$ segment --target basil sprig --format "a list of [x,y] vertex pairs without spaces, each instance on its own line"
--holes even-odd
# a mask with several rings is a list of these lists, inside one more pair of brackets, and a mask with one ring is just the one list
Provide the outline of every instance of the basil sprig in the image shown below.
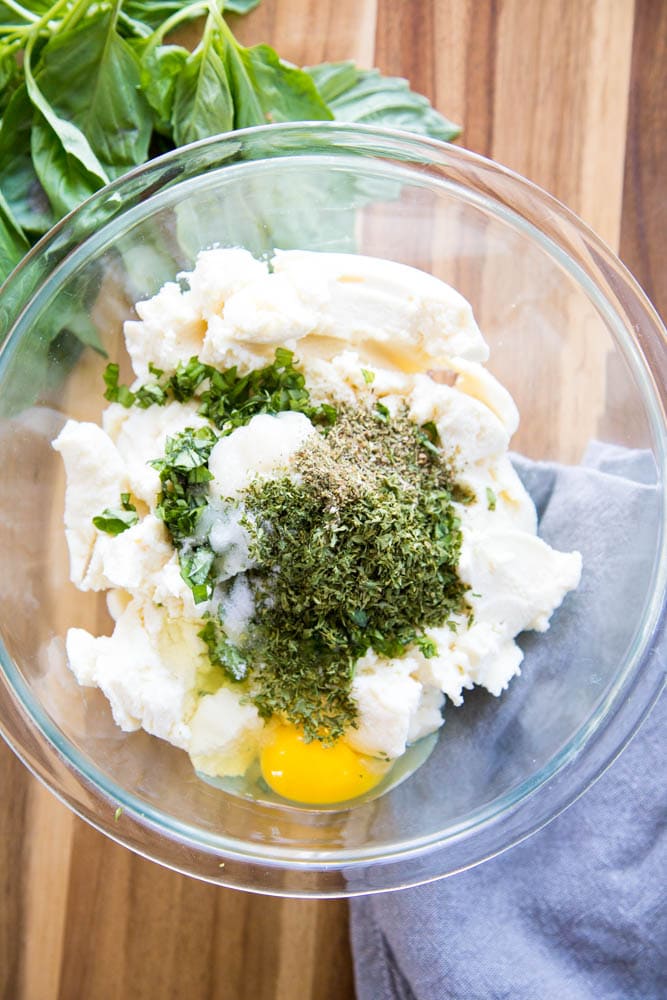
[[[13,0],[0,6],[0,283],[34,243],[58,220],[99,188],[157,153],[228,130],[272,122],[337,120],[389,125],[444,139],[455,138],[459,129],[432,108],[426,98],[413,93],[404,79],[382,77],[377,70],[360,70],[351,62],[324,64],[303,70],[285,62],[269,45],[243,46],[236,40],[222,12],[246,13],[260,0],[198,0],[186,4],[172,0]],[[165,39],[180,23],[206,14],[201,40],[192,53],[182,46],[165,43]]]

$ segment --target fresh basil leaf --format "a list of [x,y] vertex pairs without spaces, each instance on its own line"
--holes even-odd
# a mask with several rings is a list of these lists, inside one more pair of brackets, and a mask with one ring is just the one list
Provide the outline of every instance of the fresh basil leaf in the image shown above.
[[244,48],[229,35],[225,39],[225,63],[232,93],[234,98],[234,128],[242,128],[262,124],[303,120],[331,120],[333,116],[317,90],[308,74],[283,62],[269,45],[258,45],[251,48]]
[[147,46],[141,58],[141,87],[155,115],[155,127],[160,133],[172,137],[172,117],[175,91],[177,79],[183,71],[190,54],[187,49],[180,46],[169,45]]
[[[436,656],[438,652],[438,648],[437,645],[433,639],[424,635],[419,635],[414,638],[414,643],[427,660]],[[455,623],[449,622],[450,626]]]
[[[4,27],[14,26],[23,27],[30,24],[30,18],[21,14],[19,10],[14,8],[6,3],[0,1],[0,24]],[[53,4],[53,0],[26,0],[20,5],[27,13],[42,16]]]
[[119,383],[119,365],[116,363],[109,363],[106,368],[103,374],[103,378],[106,388],[104,394],[104,398],[111,402],[116,402],[127,408],[131,407],[135,401],[135,394],[126,386]]
[[180,145],[230,130],[234,127],[234,108],[224,63],[219,52],[218,32],[211,15],[209,14],[201,43],[189,57],[176,81],[173,103],[172,120],[174,141]]
[[43,117],[37,116],[32,128],[31,137],[31,154],[37,175],[53,209],[57,216],[61,217],[74,209],[103,185],[99,177],[90,174],[81,164],[79,160],[68,152],[65,139],[55,131]]
[[29,249],[29,243],[13,215],[9,206],[0,191],[0,286]]
[[0,54],[0,117],[3,114],[15,90],[20,83],[21,77],[16,59],[13,53]]
[[66,329],[79,340],[82,344],[91,348],[104,357],[106,357],[107,353],[102,344],[97,326],[93,322],[87,313],[82,310],[79,310],[66,317]]
[[433,108],[427,98],[411,90],[407,80],[395,77],[385,77],[377,69],[367,70],[358,69],[353,62],[326,63],[305,68],[317,86],[323,100],[327,103],[337,120],[367,124],[373,124],[405,130],[447,141],[454,139],[460,134],[460,128]]
[[224,9],[225,13],[233,13],[243,15],[248,13],[256,8],[260,4],[261,0],[227,0],[224,4]]
[[[188,5],[180,0],[126,0],[123,4],[123,13],[129,17],[153,28],[157,28],[168,18],[177,13],[184,11],[184,20],[188,6],[193,8],[192,17],[202,16],[201,5],[192,3]],[[224,8],[225,13],[245,14],[258,6],[261,0],[228,0],[224,4],[220,3],[220,8]]]
[[215,559],[215,554],[211,549],[206,546],[201,546],[193,550],[192,554],[181,556],[180,560],[181,572],[181,576],[191,587],[205,585],[208,581],[209,576]]
[[[107,178],[114,179],[147,159],[152,122],[149,104],[140,87],[140,62],[131,46],[119,34],[116,27],[117,2],[111,10],[103,10],[81,22],[72,29],[55,35],[42,50],[37,81],[41,92],[61,121],[65,120],[81,131]],[[90,162],[83,165],[92,172]]]
[[34,169],[30,147],[30,137],[33,115],[33,111],[26,88],[23,84],[14,93],[6,110],[0,129],[0,186],[17,222],[25,232],[33,236],[43,235],[54,223],[55,217],[45,192]]
[[24,230],[34,239],[46,233],[54,224],[56,219],[45,192],[33,168],[29,150],[24,153],[16,152],[6,170],[0,169],[0,183],[4,188],[8,200],[12,206],[15,218]]
[[[128,17],[141,22],[153,28],[157,28],[169,17],[188,6],[180,0],[124,0],[123,11]],[[193,16],[201,16],[201,7],[198,7]]]
[[139,519],[135,509],[128,509],[123,505],[119,508],[107,508],[99,515],[93,517],[93,524],[100,530],[112,535],[117,535],[127,530],[134,525],[138,523]]
[[20,27],[24,26],[28,23],[27,19],[22,16],[4,3],[0,3],[0,24],[4,30],[16,26]]
[[358,80],[360,72],[353,61],[342,61],[344,62],[326,63],[304,67],[304,71],[308,73],[313,79],[323,100],[329,105],[354,87]]
[[[74,123],[58,115],[44,96],[32,75],[26,56],[25,69],[25,83],[30,101],[43,120],[44,124],[60,145],[65,158],[64,162],[72,172],[82,177],[87,177],[93,191],[108,182],[109,178],[97,158],[84,134]],[[35,146],[42,151],[50,145],[43,139],[37,142],[31,142],[36,171],[50,198],[49,185],[42,174],[48,175],[48,170],[43,164],[40,172],[39,158],[35,157]],[[76,202],[59,213],[63,214],[76,206]],[[59,82],[61,89],[66,90],[62,86],[63,78]],[[54,210],[60,211],[54,203]],[[39,118],[34,124],[39,124]]]
[[230,642],[220,620],[207,614],[204,618],[206,623],[198,635],[206,644],[210,661],[215,665],[222,667],[226,672],[231,680],[240,681],[247,675],[248,665],[237,647]]

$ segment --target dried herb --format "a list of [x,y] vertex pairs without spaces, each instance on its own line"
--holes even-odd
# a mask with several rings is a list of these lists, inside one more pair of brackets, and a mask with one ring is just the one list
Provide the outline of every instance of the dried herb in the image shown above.
[[356,708],[349,694],[355,662],[371,648],[388,657],[400,656],[415,644],[428,656],[436,655],[435,645],[424,633],[425,627],[441,625],[452,613],[466,611],[466,588],[456,573],[462,536],[452,500],[463,493],[456,484],[450,461],[424,447],[423,432],[403,412],[391,419],[371,408],[341,411],[337,425],[310,450],[305,448],[294,462],[300,481],[285,478],[254,483],[244,495],[250,516],[247,525],[254,539],[250,552],[258,567],[250,573],[257,611],[242,652],[251,668],[253,699],[263,717],[280,714],[302,727],[307,737],[333,741],[356,720]]

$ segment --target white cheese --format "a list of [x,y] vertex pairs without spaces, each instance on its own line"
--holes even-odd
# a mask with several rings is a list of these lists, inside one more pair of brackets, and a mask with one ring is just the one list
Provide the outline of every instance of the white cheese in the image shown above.
[[319,313],[314,332],[347,345],[365,345],[370,342],[389,358],[406,358],[409,370],[421,370],[444,363],[451,357],[459,357],[473,361],[484,361],[488,356],[488,349],[475,322],[469,303],[454,289],[427,273],[396,262],[358,255],[296,251],[277,251],[273,263],[275,272],[290,279],[303,300],[311,300],[313,289],[317,289],[320,298]]
[[139,317],[139,321],[127,321],[124,325],[125,342],[137,378],[142,382],[150,379],[149,362],[165,371],[172,373],[180,363],[187,363],[189,358],[200,353],[206,330],[206,325],[197,307],[193,296],[188,292],[183,293],[177,283],[166,283],[153,298],[136,304],[136,311]]
[[416,663],[410,656],[390,661],[382,660],[371,652],[357,664],[357,671],[352,684],[352,695],[358,707],[358,727],[350,730],[346,737],[349,744],[358,751],[369,755],[393,758],[400,756],[405,750],[412,722],[422,703],[422,684],[409,675],[418,668]]
[[[444,698],[461,705],[464,691],[480,684],[497,696],[520,671],[522,653],[514,638],[522,629],[544,630],[566,593],[578,585],[581,569],[579,553],[557,553],[538,537],[535,509],[506,455],[519,419],[516,406],[505,388],[480,364],[489,354],[467,302],[455,291],[432,276],[394,262],[352,255],[277,250],[271,268],[239,248],[202,251],[193,269],[135,308],[140,319],[125,324],[126,341],[138,384],[149,379],[149,362],[170,373],[194,354],[222,369],[236,365],[240,373],[272,362],[277,345],[294,350],[313,402],[354,405],[369,386],[393,415],[405,406],[416,424],[433,422],[446,449],[455,455],[458,481],[472,492],[475,502],[456,505],[463,537],[459,569],[474,616],[473,625],[462,614],[425,631],[438,650],[429,659],[416,649],[391,660],[370,650],[357,664],[351,692],[358,708],[358,723],[345,737],[358,752],[392,758],[441,725]],[[53,445],[63,456],[67,477],[65,523],[73,582],[82,589],[108,589],[108,607],[115,624],[112,635],[96,638],[81,629],[70,629],[66,642],[70,665],[80,685],[98,686],[108,697],[115,720],[124,730],[142,728],[189,751],[196,767],[207,774],[240,775],[259,752],[265,723],[237,689],[226,685],[211,695],[199,695],[198,672],[211,669],[200,632],[205,612],[219,613],[230,641],[241,643],[255,610],[250,582],[250,538],[238,499],[253,480],[292,473],[294,456],[317,431],[302,413],[260,414],[218,441],[209,458],[211,503],[183,550],[207,538],[218,559],[219,580],[212,601],[195,604],[164,526],[155,514],[160,480],[150,461],[162,457],[167,439],[189,427],[210,426],[194,401],[144,409],[109,405],[103,415],[103,428],[69,420]],[[140,522],[116,537],[97,530],[91,520],[106,507],[118,507],[122,491],[136,499]],[[425,372],[438,368],[449,371],[449,385]]]
[[438,687],[423,686],[419,703],[411,716],[409,729],[407,735],[407,744],[412,744],[437,730],[443,724],[442,711],[445,700],[445,695]]
[[510,435],[496,415],[482,402],[454,388],[436,382],[427,375],[416,377],[414,387],[409,397],[410,416],[419,424],[431,421],[435,424],[440,440],[447,443],[447,447],[453,450],[459,449],[463,465],[503,454],[508,447]]
[[149,463],[163,456],[167,439],[189,428],[209,426],[208,421],[197,413],[198,406],[195,402],[183,403],[173,401],[169,405],[127,409],[117,404],[110,405],[103,414],[103,426],[114,442],[119,453],[125,462],[129,487],[132,495],[154,507],[160,487],[159,473]]
[[238,428],[218,442],[212,450],[209,461],[209,468],[214,477],[210,487],[212,495],[222,498],[235,498],[257,477],[267,478],[272,473],[286,468],[292,455],[302,448],[309,437],[317,432],[307,417],[300,413],[287,411],[275,415],[261,414],[253,417],[247,425]]
[[253,705],[245,701],[240,693],[228,687],[222,687],[214,694],[201,698],[191,722],[190,754],[197,769],[206,774],[215,775],[242,775],[257,753],[258,743],[263,727],[263,723]]
[[481,365],[461,358],[452,358],[450,364],[451,368],[458,373],[455,383],[455,388],[470,397],[477,399],[487,407],[500,421],[510,438],[518,428],[519,418],[517,407],[509,393],[488,370]]
[[155,577],[159,575],[174,553],[163,523],[150,513],[138,523],[120,534],[115,536],[101,534],[97,546],[100,558],[100,576],[104,581],[104,587],[119,588],[133,594],[143,593],[151,597],[155,587]]
[[189,286],[190,294],[189,301],[200,316],[207,321],[221,315],[228,299],[250,284],[268,273],[267,265],[253,257],[248,251],[238,248],[218,248],[202,252],[198,255],[194,271],[182,273],[179,278]]
[[478,683],[497,696],[507,685],[510,679],[518,673],[523,654],[512,637],[508,638],[502,625],[496,622],[479,621],[467,629],[465,621],[460,619],[454,621],[458,630],[454,633],[447,628],[429,628],[426,633],[435,641],[438,651],[435,657],[422,659],[416,674],[427,690],[433,688],[442,691],[457,707],[463,703],[463,691],[471,689]]
[[464,531],[469,534],[493,528],[510,527],[535,535],[537,528],[537,519],[534,505],[507,456],[474,464],[466,463],[457,478],[460,484],[471,489],[477,499],[474,504],[459,506],[459,514],[465,523]]
[[129,491],[126,465],[108,435],[95,424],[68,420],[53,444],[54,449],[62,454],[67,478],[65,501],[65,528],[70,557],[70,576],[73,583],[82,590],[99,589],[90,577],[89,570],[95,544],[100,532],[93,526],[93,518],[107,508],[117,508],[120,503],[120,493]]
[[498,623],[510,638],[526,629],[546,630],[551,614],[560,605],[565,594],[578,585],[581,573],[581,558],[579,553],[562,553],[553,549],[538,537],[524,531],[508,528],[476,533],[464,533],[458,572],[462,580],[470,585],[471,593],[468,599],[478,620]]
[[483,362],[489,353],[466,300],[450,286],[432,276],[402,264],[358,255],[277,250],[272,262],[274,273],[262,275],[226,299],[220,315],[210,317],[201,356],[207,363],[228,365],[236,362],[243,370],[270,361],[275,347],[281,344],[296,350],[306,364],[311,358],[329,360],[352,345],[366,361],[414,372],[449,364],[451,358]]
[[118,619],[112,636],[95,638],[80,629],[70,629],[67,638],[67,649],[70,665],[80,683],[99,686],[109,701],[115,722],[126,732],[141,728],[182,748],[189,747],[190,731],[187,721],[194,708],[195,698],[196,670],[202,663],[203,646],[192,624],[170,621],[163,615],[163,629],[156,635],[147,630],[142,605],[133,599]]
[[267,265],[257,260],[247,251],[237,248],[208,250],[199,254],[193,271],[178,276],[185,288],[176,283],[167,283],[152,299],[138,303],[135,307],[140,320],[126,322],[124,328],[126,344],[136,376],[142,383],[148,379],[150,362],[171,375],[180,363],[187,363],[192,356],[199,355],[204,360],[204,346],[209,320],[218,318],[228,299],[242,290],[244,286],[267,274]]

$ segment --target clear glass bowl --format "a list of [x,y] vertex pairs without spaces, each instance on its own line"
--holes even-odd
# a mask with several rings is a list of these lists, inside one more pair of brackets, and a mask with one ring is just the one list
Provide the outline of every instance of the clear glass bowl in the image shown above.
[[523,417],[513,448],[529,456],[577,464],[592,437],[652,451],[657,484],[664,482],[667,367],[664,330],[643,293],[613,254],[569,211],[529,182],[463,149],[379,129],[318,124],[269,126],[205,141],[152,162],[100,192],[55,228],[28,257],[0,292],[0,325],[4,333],[0,357],[0,550],[2,562],[0,725],[7,740],[31,770],[77,813],[113,839],[167,866],[215,883],[273,894],[335,896],[391,889],[442,877],[487,859],[537,830],[589,786],[630,738],[659,693],[665,674],[652,650],[665,608],[664,494],[647,552],[641,552],[642,581],[613,652],[602,648],[597,663],[563,663],[546,688],[526,671],[489,710],[512,713],[513,690],[523,698],[521,740],[507,735],[501,748],[484,739],[485,698],[474,696],[462,709],[450,710],[443,735],[453,762],[444,779],[430,761],[402,785],[378,800],[347,810],[323,813],[245,802],[197,779],[185,754],[143,733],[123,734],[115,725],[101,693],[77,687],[66,666],[63,637],[73,624],[100,634],[110,626],[103,595],[81,594],[70,583],[63,527],[63,474],[60,457],[49,446],[67,417],[99,419],[105,358],[71,336],[100,341],[112,359],[123,357],[121,330],[134,302],[154,294],[165,280],[192,266],[198,250],[215,244],[244,246],[258,254],[277,247],[359,252],[397,260],[430,271],[456,287],[470,300],[491,349],[491,368],[510,389]]

